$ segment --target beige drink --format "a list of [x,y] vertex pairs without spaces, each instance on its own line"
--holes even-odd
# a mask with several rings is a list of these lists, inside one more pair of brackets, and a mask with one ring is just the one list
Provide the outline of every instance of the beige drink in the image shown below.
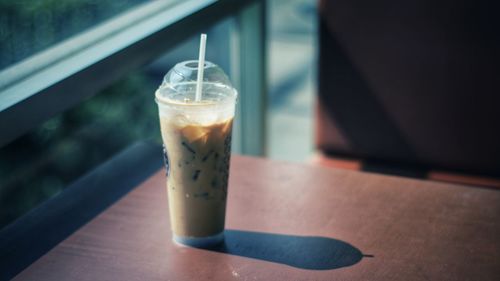
[[227,188],[230,154],[232,118],[211,124],[186,124],[165,118],[160,118],[163,141],[168,152],[169,166],[169,173],[167,184],[172,229],[175,235],[183,237],[205,237],[220,234],[224,228],[225,212],[227,193]]
[[229,165],[231,145],[231,136],[237,92],[219,67],[209,62],[205,63],[206,78],[203,82],[202,99],[196,99],[195,92],[197,85],[193,80],[197,64],[192,61],[186,61],[178,64],[166,75],[162,84],[155,94],[159,109],[160,121],[167,171],[167,188],[171,227],[174,235],[174,241],[183,244],[202,247],[222,242],[224,228],[226,203],[228,190]]

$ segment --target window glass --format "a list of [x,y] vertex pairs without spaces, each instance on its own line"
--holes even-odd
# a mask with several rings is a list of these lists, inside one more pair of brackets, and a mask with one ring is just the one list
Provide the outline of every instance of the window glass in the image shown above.
[[[147,66],[128,75],[75,107],[50,119],[25,135],[0,148],[0,229],[48,198],[55,196],[73,182],[122,150],[136,142],[146,140],[161,143],[157,106],[154,100],[154,92],[161,82],[164,74],[176,63],[185,60],[196,59],[198,52],[199,36],[196,35]],[[230,73],[229,67],[229,32],[232,21],[228,20],[218,24],[207,31],[208,37],[206,59],[217,63],[226,73]]]
[[144,139],[159,141],[154,104],[151,98],[151,94],[154,89],[154,81],[141,70],[117,82],[94,97],[84,102],[73,109],[50,119],[31,132],[0,149],[0,227],[6,224],[42,201],[58,193],[77,178],[98,164],[103,162],[135,140]]
[[117,15],[137,5],[149,1],[145,0],[122,0],[118,1],[108,0],[0,0],[0,70],[10,65],[20,61],[46,48]]
[[269,86],[267,132],[268,156],[275,159],[300,162],[307,161],[311,158],[313,151],[313,107],[316,89],[316,52],[317,46],[316,31],[317,13],[315,0],[292,0],[288,1],[268,0],[268,7],[268,61]]

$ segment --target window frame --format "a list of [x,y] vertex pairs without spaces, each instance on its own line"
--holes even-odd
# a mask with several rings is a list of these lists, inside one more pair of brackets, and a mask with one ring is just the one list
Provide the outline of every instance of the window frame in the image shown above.
[[265,0],[188,0],[175,3],[160,1],[154,1],[140,5],[87,31],[70,38],[1,71],[0,76],[0,147],[22,135],[49,118],[74,106],[83,100],[95,94],[124,75],[147,64],[178,45],[190,37],[221,20],[230,17],[235,17],[236,27],[231,36],[231,77],[240,92],[233,144],[235,152],[254,155],[264,155],[265,151],[266,59],[265,44]]

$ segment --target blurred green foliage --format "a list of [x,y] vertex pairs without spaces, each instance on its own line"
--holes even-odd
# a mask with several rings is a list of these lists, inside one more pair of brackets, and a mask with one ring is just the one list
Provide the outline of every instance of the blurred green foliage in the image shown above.
[[144,70],[131,74],[76,107],[45,122],[31,132],[0,149],[0,228],[7,224],[45,200],[57,194],[73,181],[134,142],[141,140],[161,141],[157,110],[153,93],[158,84]]

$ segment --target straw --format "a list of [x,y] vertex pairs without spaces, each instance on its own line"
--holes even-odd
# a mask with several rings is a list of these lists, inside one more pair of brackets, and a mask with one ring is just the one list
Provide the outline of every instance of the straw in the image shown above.
[[199,55],[198,65],[197,82],[195,101],[201,101],[202,97],[202,86],[204,67],[205,61],[205,57],[206,43],[207,35],[205,34],[201,34],[200,42]]

